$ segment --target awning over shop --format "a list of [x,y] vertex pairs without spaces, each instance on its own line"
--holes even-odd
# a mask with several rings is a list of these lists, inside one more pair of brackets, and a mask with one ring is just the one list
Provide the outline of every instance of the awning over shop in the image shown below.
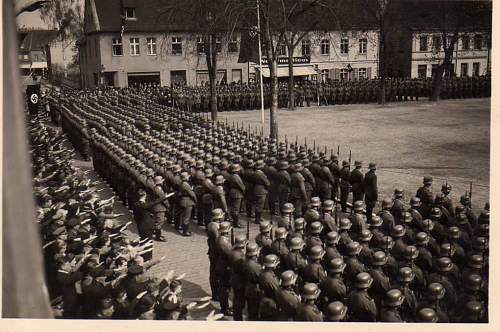
[[[314,75],[318,73],[314,70],[313,66],[298,66],[293,68],[293,76],[303,76]],[[289,76],[288,67],[278,67],[277,72],[278,77],[287,77]],[[265,77],[270,77],[270,73],[269,68],[262,67],[262,75]]]
[[44,62],[33,62],[31,66],[32,70],[33,69],[47,68],[47,62],[43,61]]

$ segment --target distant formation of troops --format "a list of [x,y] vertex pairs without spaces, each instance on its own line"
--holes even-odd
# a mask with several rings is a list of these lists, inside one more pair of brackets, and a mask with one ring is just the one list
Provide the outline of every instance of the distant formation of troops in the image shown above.
[[[294,90],[294,107],[353,104],[377,102],[380,94],[380,83],[378,79],[343,80],[334,80],[328,79],[323,82],[306,80],[296,82]],[[217,85],[217,107],[219,111],[236,111],[257,109],[261,108],[260,93],[260,85],[253,83],[232,83]],[[163,91],[160,97],[162,103],[178,107],[189,112],[210,112],[210,90],[209,86],[191,87],[179,85]],[[487,97],[491,95],[491,78],[482,77],[463,77],[443,78],[440,98],[445,99],[474,98]],[[413,79],[387,78],[385,82],[386,100],[390,102],[418,100],[422,97],[429,97],[432,90],[432,79]],[[287,81],[279,84],[278,97],[278,107],[286,109],[289,105],[289,90]],[[270,85],[266,83],[264,87],[264,107],[269,107],[271,98],[270,93]]]
[[[95,169],[114,189],[122,201],[133,210],[141,241],[166,241],[166,235],[162,231],[164,222],[172,223],[181,234],[189,237],[192,220],[206,230],[210,265],[210,283],[213,299],[220,302],[222,313],[238,320],[360,321],[421,322],[483,322],[488,320],[488,268],[489,204],[477,218],[471,208],[470,197],[464,195],[456,207],[450,197],[451,186],[444,184],[440,193],[434,195],[431,177],[425,177],[422,186],[408,202],[398,187],[393,197],[381,199],[381,211],[375,211],[379,198],[375,163],[369,163],[367,172],[362,172],[363,162],[355,161],[352,171],[350,160],[339,161],[339,155],[320,152],[309,146],[280,141],[222,123],[214,124],[194,112],[160,105],[149,95],[134,89],[118,90],[110,89],[105,91],[67,91],[49,100],[52,117],[72,124],[65,127],[75,146],[89,149]],[[252,237],[241,219],[242,213],[259,226],[260,234]],[[235,234],[234,229],[245,227],[247,234]],[[262,218],[267,208],[271,220]],[[143,255],[145,262],[152,256]]]

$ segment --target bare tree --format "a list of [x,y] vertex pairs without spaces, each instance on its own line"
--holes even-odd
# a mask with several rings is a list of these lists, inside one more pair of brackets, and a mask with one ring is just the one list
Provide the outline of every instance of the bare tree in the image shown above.
[[181,1],[171,0],[164,2],[159,10],[159,14],[157,18],[157,24],[159,21],[176,24],[181,24],[187,29],[200,35],[203,41],[203,52],[205,56],[209,78],[210,94],[210,109],[212,121],[217,121],[217,75],[218,59],[220,52],[218,40],[230,40],[235,34],[241,17],[248,8],[246,1],[230,0],[187,0]]

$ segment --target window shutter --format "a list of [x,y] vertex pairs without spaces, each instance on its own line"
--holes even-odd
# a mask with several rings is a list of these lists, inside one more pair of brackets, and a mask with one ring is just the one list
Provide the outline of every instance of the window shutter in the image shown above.
[[338,80],[340,79],[340,70],[339,68],[335,68],[334,71],[335,74],[334,77],[337,81]]
[[371,79],[371,67],[368,67],[366,73],[366,77],[367,79]]
[[358,78],[358,68],[353,68],[353,76],[354,80],[357,80]]

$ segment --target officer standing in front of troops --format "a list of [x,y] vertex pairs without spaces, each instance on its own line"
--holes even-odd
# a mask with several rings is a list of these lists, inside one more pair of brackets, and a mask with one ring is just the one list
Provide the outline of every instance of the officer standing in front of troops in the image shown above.
[[350,190],[351,190],[350,177],[350,172],[349,168],[350,168],[349,162],[344,160],[342,163],[342,168],[340,171],[340,200],[342,211],[342,212],[346,213],[347,211],[347,202]]
[[177,228],[179,231],[182,230],[182,235],[187,237],[191,236],[191,232],[189,230],[193,206],[196,204],[197,200],[196,196],[189,182],[189,174],[186,172],[181,172],[181,178],[182,182],[179,189],[179,202],[178,204],[181,210],[180,213],[180,227]]
[[231,164],[230,169],[231,174],[227,180],[229,189],[229,208],[233,225],[238,228],[242,226],[239,222],[239,214],[242,200],[244,196],[245,190],[245,186],[241,178],[238,173],[241,169],[240,164]]
[[366,210],[367,221],[370,222],[372,218],[373,214],[373,210],[378,200],[378,194],[377,175],[375,174],[376,168],[376,163],[369,163],[369,171],[365,174],[364,181],[365,198]]
[[355,161],[354,166],[355,164],[355,169],[351,171],[350,179],[351,187],[352,185],[353,198],[353,202],[359,201],[363,201],[364,195],[364,176],[362,172],[361,173],[362,162],[360,161]]
[[266,200],[271,184],[268,178],[264,172],[262,171],[265,166],[265,162],[262,160],[258,160],[255,164],[254,168],[253,179],[254,186],[253,187],[253,192],[255,207],[255,223],[259,224],[262,219],[262,214]]
[[[162,234],[162,228],[165,221],[169,206],[168,200],[163,200],[152,207],[152,211],[154,215],[155,221],[155,238],[157,241],[166,242],[166,238]],[[161,176],[157,176],[153,179],[155,184],[154,193],[159,197],[164,197],[165,193],[162,187],[164,180]]]
[[217,239],[219,235],[219,228],[220,224],[224,219],[224,212],[220,209],[213,209],[211,217],[211,222],[207,226],[206,230],[207,234],[208,254],[210,266],[209,271],[209,279],[212,296],[214,301],[219,301],[218,292],[219,287],[218,285],[219,281],[217,277],[216,271],[217,257],[218,253],[217,248]]
[[421,204],[421,213],[423,218],[429,218],[431,208],[433,204],[434,198],[432,191],[433,178],[429,176],[424,176],[423,181],[423,186],[418,189],[416,193],[416,197],[420,198]]
[[279,210],[277,210],[278,200],[278,185],[279,187],[278,178],[278,172],[275,166],[276,164],[276,157],[269,157],[266,165],[263,169],[263,171],[267,177],[270,182],[270,186],[268,196],[268,203],[270,212],[272,216],[279,215]]
[[455,210],[453,204],[452,199],[450,196],[452,188],[448,183],[446,183],[442,185],[442,187],[441,191],[443,195],[443,207],[445,207],[453,218],[455,217]]
[[322,162],[321,170],[319,173],[319,180],[317,183],[317,190],[321,200],[323,201],[331,199],[332,192],[332,188],[335,184],[335,180],[330,170],[330,166],[331,160],[325,158]]

